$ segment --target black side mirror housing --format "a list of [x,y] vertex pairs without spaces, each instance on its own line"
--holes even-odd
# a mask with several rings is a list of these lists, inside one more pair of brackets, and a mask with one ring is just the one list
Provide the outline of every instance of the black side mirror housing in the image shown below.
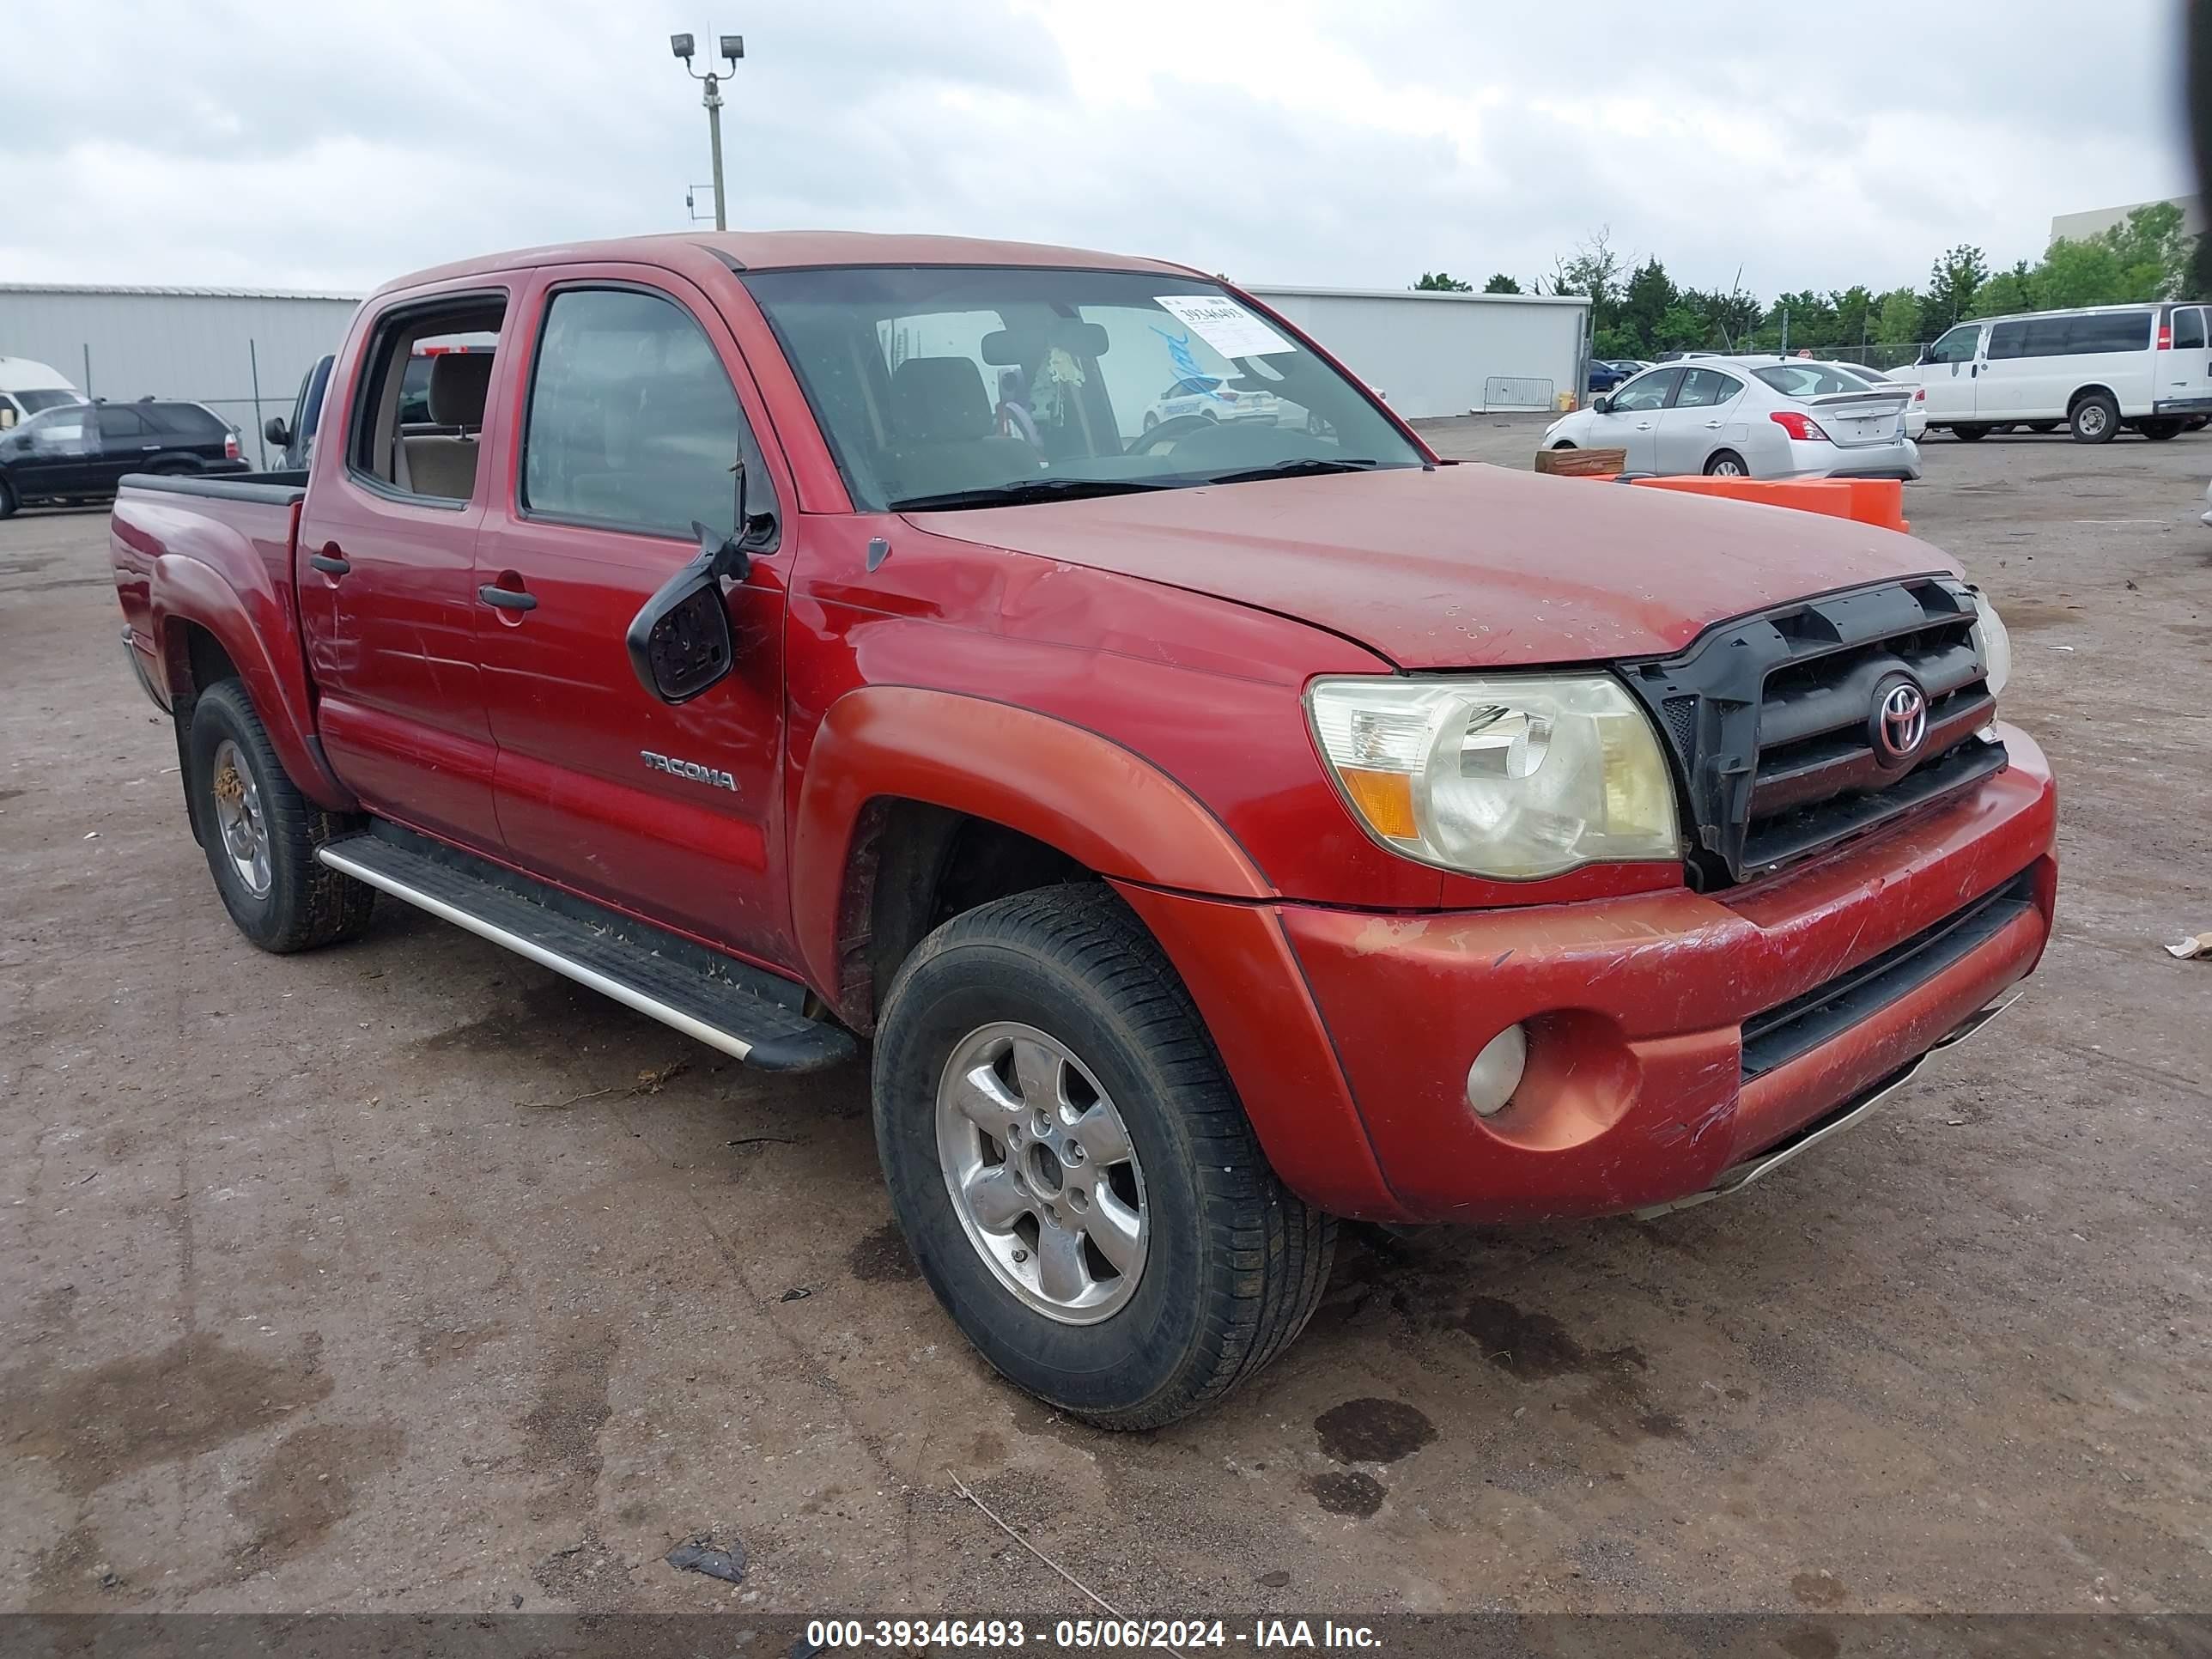
[[694,699],[725,678],[734,668],[734,640],[722,583],[725,578],[742,580],[750,568],[750,558],[736,540],[695,521],[693,528],[699,538],[699,553],[655,592],[629,623],[625,643],[635,674],[645,689],[659,700],[675,706]]
[[286,422],[280,416],[270,416],[264,426],[263,435],[267,442],[281,448],[289,447],[290,435]]
[[1603,414],[1610,412],[1612,406],[1612,398],[1608,395],[1599,395],[1592,400],[1590,407],[1594,413]]

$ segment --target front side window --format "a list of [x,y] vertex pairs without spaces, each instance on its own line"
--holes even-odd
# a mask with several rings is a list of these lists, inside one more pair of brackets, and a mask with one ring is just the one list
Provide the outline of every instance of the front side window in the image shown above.
[[1655,410],[1665,404],[1669,392],[1684,371],[1677,368],[1667,368],[1652,371],[1627,382],[1612,398],[1610,406],[1612,412],[1626,413]]
[[[530,514],[690,538],[695,520],[726,535],[735,531],[735,464],[741,455],[742,415],[728,374],[696,319],[669,298],[629,289],[586,289],[556,292],[548,308],[532,380],[523,444],[522,506]],[[765,511],[766,477],[756,467],[748,478],[748,512]]]
[[1121,270],[985,267],[855,267],[750,273],[743,279],[767,316],[823,431],[854,504],[861,509],[991,505],[1052,495],[1192,486],[1272,473],[1421,465],[1423,459],[1366,392],[1267,319],[1202,279]]
[[1981,329],[1978,323],[1956,326],[1941,337],[1930,349],[1928,361],[1937,363],[1962,363],[1972,361],[1976,356]]

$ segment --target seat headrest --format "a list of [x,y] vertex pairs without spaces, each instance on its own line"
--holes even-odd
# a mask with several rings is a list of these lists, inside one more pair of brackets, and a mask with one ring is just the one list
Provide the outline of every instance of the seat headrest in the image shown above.
[[900,437],[908,442],[947,442],[969,441],[988,435],[993,430],[992,408],[979,367],[968,357],[911,357],[900,364],[891,377],[892,410]]
[[447,352],[433,358],[427,397],[430,419],[439,425],[481,428],[495,354],[488,352]]

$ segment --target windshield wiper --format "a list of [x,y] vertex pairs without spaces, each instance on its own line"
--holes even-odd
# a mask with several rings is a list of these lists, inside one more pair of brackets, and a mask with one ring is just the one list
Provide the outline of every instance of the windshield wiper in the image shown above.
[[905,497],[888,502],[889,510],[902,511],[1010,505],[1147,491],[1171,486],[1137,480],[1074,477],[1053,477],[1010,481],[1005,484]]
[[1310,457],[1292,459],[1266,465],[1210,476],[1206,481],[1210,483],[1223,483],[1374,470],[1382,464],[1370,459],[1336,459]]

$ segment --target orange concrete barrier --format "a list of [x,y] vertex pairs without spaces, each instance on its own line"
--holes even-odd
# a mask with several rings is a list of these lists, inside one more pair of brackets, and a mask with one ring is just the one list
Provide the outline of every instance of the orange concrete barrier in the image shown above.
[[1902,483],[1896,480],[1848,479],[1770,481],[1736,477],[1691,476],[1632,478],[1633,485],[1769,504],[1838,517],[1900,532],[1910,530],[1903,512]]

